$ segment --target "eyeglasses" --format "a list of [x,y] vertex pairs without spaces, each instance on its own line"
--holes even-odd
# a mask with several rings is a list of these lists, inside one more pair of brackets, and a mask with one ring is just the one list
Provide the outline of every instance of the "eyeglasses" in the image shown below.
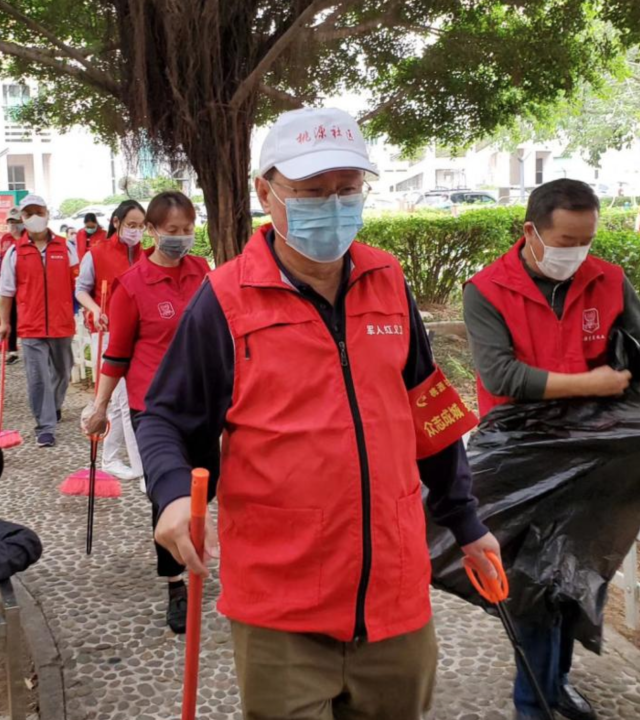
[[312,188],[298,189],[286,184],[280,182],[276,180],[272,180],[270,184],[279,186],[286,189],[292,193],[295,198],[303,198],[326,199],[332,195],[337,194],[340,198],[361,194],[366,198],[371,190],[371,187],[368,182],[364,181],[362,183],[349,185],[339,189],[337,192],[328,192],[322,188]]

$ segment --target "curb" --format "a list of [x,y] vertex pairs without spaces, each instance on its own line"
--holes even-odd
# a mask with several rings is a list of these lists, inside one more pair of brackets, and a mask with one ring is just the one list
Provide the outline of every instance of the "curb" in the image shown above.
[[14,576],[12,581],[21,612],[21,622],[31,657],[34,663],[38,679],[38,692],[39,716],[40,720],[67,720],[62,665],[62,661],[54,638],[41,607],[20,579]]

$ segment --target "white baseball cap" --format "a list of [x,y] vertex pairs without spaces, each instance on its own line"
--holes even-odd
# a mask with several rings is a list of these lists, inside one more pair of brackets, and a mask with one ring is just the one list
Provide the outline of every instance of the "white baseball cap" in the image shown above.
[[22,219],[20,210],[18,207],[14,207],[9,210],[7,217],[7,220],[12,220],[16,221],[21,222]]
[[19,206],[20,210],[24,210],[28,206],[34,205],[46,208],[47,205],[44,199],[40,196],[33,194],[29,194],[22,199]]
[[336,108],[304,108],[282,114],[271,128],[262,146],[259,165],[259,174],[263,176],[274,167],[286,177],[293,180],[300,180],[333,170],[342,169],[357,169],[378,175],[378,170],[369,159],[365,141],[355,119],[345,112]]

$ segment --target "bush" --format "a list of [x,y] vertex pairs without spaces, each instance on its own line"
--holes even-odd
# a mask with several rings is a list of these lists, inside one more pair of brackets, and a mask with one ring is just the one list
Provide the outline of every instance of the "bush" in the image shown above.
[[200,226],[195,227],[195,244],[191,251],[192,254],[203,257],[209,260],[213,259],[213,252],[209,240],[207,224]]
[[[391,252],[401,263],[408,281],[419,303],[445,303],[461,288],[463,281],[507,251],[522,234],[524,208],[511,207],[468,211],[456,218],[449,216],[417,213],[409,215],[397,214],[367,218],[358,239]],[[602,223],[593,247],[594,255],[622,266],[636,288],[640,288],[640,238],[633,230],[608,228],[628,225],[628,218],[604,213]]]
[[417,213],[413,214],[397,214],[374,218],[368,218],[359,235],[360,240],[389,251],[400,261],[412,290],[420,303],[445,303],[454,291],[477,270],[508,249],[514,240],[514,227],[523,225],[518,216],[522,209],[499,208],[492,210],[467,211],[458,217]]
[[618,231],[608,230],[600,230],[597,235],[593,248],[594,255],[608,261],[621,266],[625,271],[630,281],[636,289],[640,291],[640,236],[633,230],[622,230]]
[[59,210],[63,218],[69,217],[73,215],[83,208],[91,204],[91,201],[80,198],[72,198],[64,200],[60,205]]
[[599,226],[601,230],[611,230],[615,231],[628,230],[634,230],[637,211],[621,208],[614,208],[610,209],[602,209]]

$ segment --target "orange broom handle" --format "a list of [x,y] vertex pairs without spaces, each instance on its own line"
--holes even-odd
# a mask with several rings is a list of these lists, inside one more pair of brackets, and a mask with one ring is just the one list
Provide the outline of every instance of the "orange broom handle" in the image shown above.
[[[184,688],[182,715],[182,720],[194,720],[196,716],[197,695],[199,667],[202,603],[203,589],[203,578],[190,571],[189,576]],[[192,542],[198,556],[202,561],[204,554],[205,530],[205,520],[207,509],[207,501],[209,477],[209,472],[204,469],[194,469],[192,472],[190,533]]]

